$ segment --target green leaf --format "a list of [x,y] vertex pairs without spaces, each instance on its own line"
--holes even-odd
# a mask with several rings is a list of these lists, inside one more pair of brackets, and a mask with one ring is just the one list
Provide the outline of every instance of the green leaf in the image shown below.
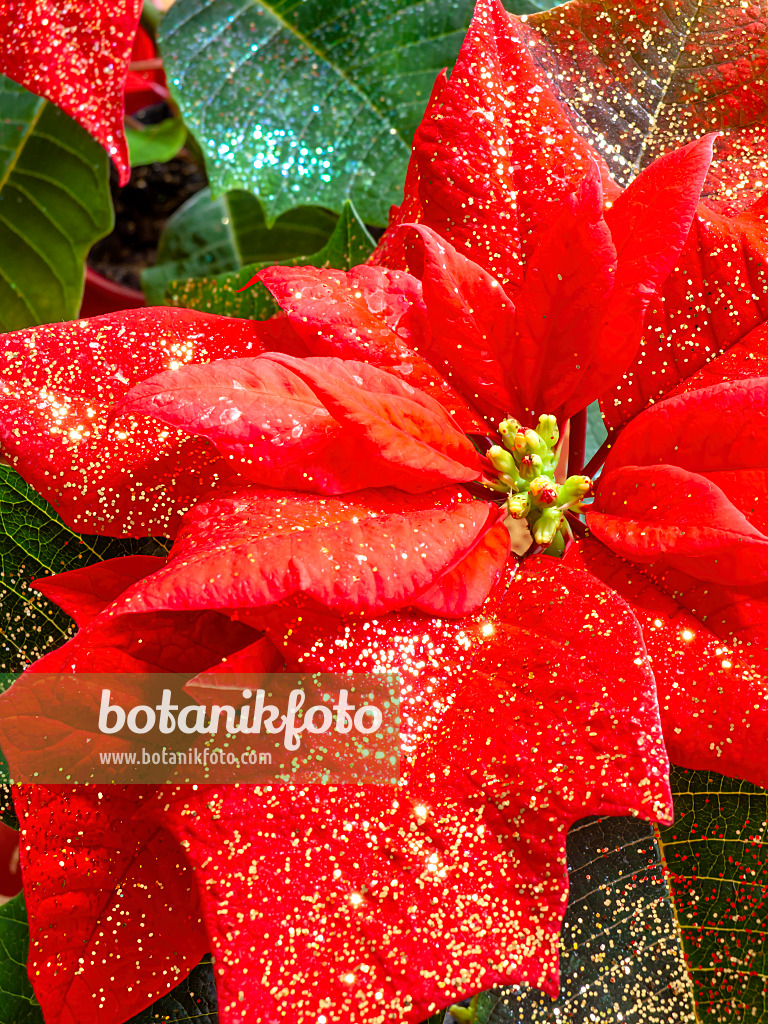
[[[170,282],[162,299],[163,304],[183,307],[230,316],[253,319],[267,319],[278,310],[266,289],[259,283],[242,292],[237,292],[263,267],[270,265],[270,261],[250,265],[237,272],[212,277]],[[284,261],[288,265],[309,265],[346,270],[365,261],[376,245],[350,203],[346,203],[332,235],[322,249],[312,255]]]
[[218,1024],[217,999],[212,963],[209,956],[194,969],[186,979],[164,997],[131,1019],[124,1024]]
[[246,192],[234,191],[212,201],[210,190],[205,189],[190,199],[169,219],[160,238],[156,265],[143,272],[142,284],[149,304],[161,304],[166,286],[172,281],[237,270],[248,264],[272,265],[314,252],[326,244],[338,220],[334,214],[316,207],[299,208],[282,215],[271,230],[266,225],[262,208],[258,200]]
[[125,132],[129,147],[130,162],[132,167],[156,163],[164,163],[173,159],[185,144],[187,136],[187,130],[181,118],[168,118],[157,124],[136,128],[125,124]]
[[[474,9],[473,0],[238,0],[177,0],[161,23],[159,41],[173,98],[203,151],[214,194],[242,188],[260,196],[270,221],[295,205],[312,204],[339,211],[345,199],[352,199],[366,223],[385,225],[390,205],[400,201],[413,134],[421,119],[437,73],[454,62]],[[507,9],[518,14],[538,12],[554,5],[548,0],[512,0]]]
[[596,400],[588,407],[587,414],[585,457],[585,465],[589,462],[599,449],[607,438],[608,434],[599,408],[599,404]]
[[536,13],[548,10],[565,2],[565,0],[555,0],[555,2],[550,2],[550,0],[507,0],[504,6],[512,14],[520,15]]
[[43,1024],[43,1016],[27,976],[26,963],[28,953],[29,935],[26,909],[22,892],[0,907],[0,1024]]
[[704,1024],[728,1021],[748,1021],[763,1024],[768,1020],[768,792],[755,786],[712,773],[673,769],[672,778],[675,800],[675,823],[659,830],[659,840],[676,906],[676,915],[696,999],[699,1020]]
[[49,505],[10,467],[2,465],[0,469],[0,575],[3,590],[0,605],[0,673],[18,673],[30,662],[66,640],[74,629],[69,618],[29,586],[33,579],[76,568],[119,555],[147,551],[149,542],[82,536],[71,531]]
[[474,0],[303,0],[177,0],[162,22],[159,39],[172,95],[204,152],[209,179],[215,194],[241,188],[259,195],[271,220],[296,205],[312,204],[338,211],[349,197],[367,223],[384,225],[390,204],[400,200],[413,134],[420,120],[437,73],[455,60],[472,13]]
[[85,257],[92,244],[110,231],[114,220],[110,196],[108,159],[101,146],[61,110],[0,75],[0,331],[5,332],[39,324],[77,318],[83,290]]

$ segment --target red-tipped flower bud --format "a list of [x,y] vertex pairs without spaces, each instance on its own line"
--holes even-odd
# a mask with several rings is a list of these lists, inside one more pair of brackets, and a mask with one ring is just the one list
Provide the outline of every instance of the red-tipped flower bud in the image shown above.
[[536,454],[523,456],[520,461],[519,470],[519,475],[525,480],[532,480],[541,474],[542,463],[542,459]]
[[510,494],[507,500],[507,508],[510,516],[514,519],[525,519],[530,511],[531,506],[529,498],[527,493]]
[[538,476],[529,484],[529,492],[533,500],[540,506],[550,506],[556,504],[558,497],[558,491],[557,486],[549,477],[543,476]]

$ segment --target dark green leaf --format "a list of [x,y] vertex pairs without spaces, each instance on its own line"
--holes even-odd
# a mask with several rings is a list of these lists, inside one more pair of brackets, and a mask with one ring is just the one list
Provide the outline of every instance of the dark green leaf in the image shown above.
[[27,975],[26,967],[29,939],[27,917],[23,894],[21,893],[0,907],[0,1024],[43,1024],[43,1017]]
[[269,265],[284,262],[315,252],[325,245],[334,230],[338,218],[334,214],[316,207],[299,208],[282,215],[271,229],[267,228],[260,202],[247,192],[234,191],[212,201],[209,189],[205,189],[188,201],[169,220],[162,233],[158,249],[157,264],[143,273],[142,284],[149,304],[161,304],[166,286],[172,281],[234,271],[251,264]]
[[125,131],[129,147],[130,161],[132,167],[146,165],[152,163],[164,163],[174,158],[184,145],[187,137],[187,130],[181,118],[168,118],[158,124],[144,126],[138,129],[126,124]]
[[109,171],[107,154],[80,126],[51,104],[0,75],[0,332],[77,317],[83,290],[85,256],[93,243],[111,230],[113,214],[108,184]]
[[[214,277],[171,282],[162,299],[163,304],[179,306],[230,316],[254,319],[266,319],[275,313],[277,307],[266,289],[259,283],[242,292],[237,292],[269,261],[250,265],[237,272]],[[324,247],[312,255],[284,261],[287,265],[311,265],[345,270],[364,261],[370,254],[375,244],[350,203],[346,203],[333,233]]]
[[79,535],[67,528],[51,507],[8,466],[0,466],[0,570],[2,582],[0,672],[15,673],[53,647],[62,643],[74,630],[70,619],[28,586],[33,579],[76,568],[119,555],[146,550],[148,541],[128,541]]
[[217,1000],[213,970],[209,957],[191,971],[187,978],[168,994],[131,1019],[124,1024],[218,1024]]
[[768,793],[752,785],[711,773],[673,769],[676,819],[673,825],[659,830],[660,843],[675,900],[678,921],[696,999],[699,1020],[704,1024],[747,1021],[762,1024],[768,1020]]
[[161,24],[160,43],[172,94],[205,154],[208,175],[215,193],[241,188],[259,195],[270,219],[299,204],[313,204],[339,211],[345,199],[351,198],[367,223],[385,224],[390,204],[400,200],[412,140],[438,71],[454,61],[471,16],[474,0],[320,0],[177,0]]
[[[270,221],[295,205],[312,204],[339,211],[345,199],[352,199],[366,223],[385,225],[390,205],[400,200],[413,134],[422,116],[436,76],[455,59],[473,11],[474,0],[259,0],[177,0],[161,24],[159,39],[172,94],[203,151],[214,194],[241,188],[260,196]],[[550,0],[512,0],[506,4],[511,13],[528,14],[554,7]]]

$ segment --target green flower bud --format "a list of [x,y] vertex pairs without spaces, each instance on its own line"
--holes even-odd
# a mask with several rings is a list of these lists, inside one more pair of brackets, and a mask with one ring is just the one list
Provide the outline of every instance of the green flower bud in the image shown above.
[[525,519],[530,511],[530,501],[527,493],[521,493],[517,494],[510,494],[507,500],[507,506],[510,516],[514,519]]
[[532,499],[540,506],[550,506],[555,504],[558,499],[558,489],[556,484],[547,476],[538,476],[529,484],[529,491]]
[[548,448],[546,443],[533,429],[527,428],[518,431],[514,438],[514,450],[520,456],[531,455],[535,453],[541,455],[548,452]]
[[534,539],[537,543],[548,547],[552,542],[557,532],[562,521],[562,513],[556,508],[547,508],[542,513],[540,517],[533,527],[533,535]]
[[487,457],[496,470],[513,478],[513,480],[517,478],[518,473],[517,466],[513,457],[510,452],[500,446],[493,445],[487,452]]
[[461,1024],[476,1024],[478,1013],[478,1006],[479,994],[472,998],[469,1008],[458,1005],[453,1005],[449,1007],[449,1014],[453,1017]]
[[555,416],[551,415],[541,415],[539,419],[539,423],[536,428],[536,432],[546,443],[551,450],[556,446],[559,439],[559,430]]
[[509,442],[508,447],[511,447],[513,441],[516,434],[521,428],[521,424],[514,418],[508,418],[501,422],[499,426],[499,431],[505,443]]
[[579,475],[575,475],[568,478],[560,487],[558,491],[558,503],[562,506],[571,506],[578,503],[590,493],[592,484],[588,477]]
[[543,463],[541,458],[534,453],[533,455],[526,455],[521,458],[518,473],[523,480],[532,480],[540,475]]
[[562,530],[560,528],[555,534],[551,543],[544,553],[554,557],[562,557],[565,550],[565,538]]

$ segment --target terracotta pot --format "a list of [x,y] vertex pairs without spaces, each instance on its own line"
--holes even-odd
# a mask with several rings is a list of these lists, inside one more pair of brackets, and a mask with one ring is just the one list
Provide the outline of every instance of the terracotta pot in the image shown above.
[[80,317],[89,317],[130,308],[143,307],[146,303],[143,292],[117,284],[88,267],[86,271],[85,287],[80,310]]

